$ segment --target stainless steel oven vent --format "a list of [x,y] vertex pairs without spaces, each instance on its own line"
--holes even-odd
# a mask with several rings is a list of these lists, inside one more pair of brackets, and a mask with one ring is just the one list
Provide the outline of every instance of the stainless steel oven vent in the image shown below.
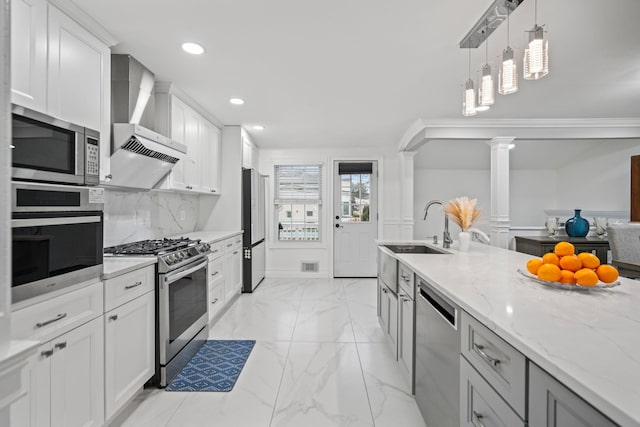
[[175,164],[180,160],[178,158],[149,149],[142,144],[136,137],[131,137],[121,148],[128,151],[139,154],[144,156],[153,158],[170,163]]

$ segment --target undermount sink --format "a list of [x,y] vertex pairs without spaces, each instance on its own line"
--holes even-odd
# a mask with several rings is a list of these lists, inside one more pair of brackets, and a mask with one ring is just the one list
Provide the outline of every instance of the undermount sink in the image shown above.
[[423,245],[383,245],[395,253],[403,253],[426,254],[450,254],[450,252],[438,249]]

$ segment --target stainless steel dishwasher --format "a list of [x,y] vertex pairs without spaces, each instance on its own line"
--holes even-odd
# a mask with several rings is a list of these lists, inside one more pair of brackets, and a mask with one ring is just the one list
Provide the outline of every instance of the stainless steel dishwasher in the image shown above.
[[419,278],[419,286],[416,298],[416,320],[415,379],[415,398],[428,427],[459,427],[459,402],[460,332],[458,327],[459,309],[437,291],[424,279]]

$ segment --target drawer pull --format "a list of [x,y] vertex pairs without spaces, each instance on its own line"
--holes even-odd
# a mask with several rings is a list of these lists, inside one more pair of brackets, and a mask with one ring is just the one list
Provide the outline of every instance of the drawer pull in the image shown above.
[[485,427],[481,420],[482,420],[483,416],[483,415],[475,411],[473,411],[473,417],[475,421],[474,425],[475,424],[477,424],[478,427]]
[[212,273],[211,276],[213,277],[219,274],[219,271],[216,271]]
[[118,315],[116,314],[109,316],[109,320],[114,321],[116,321],[118,319]]
[[219,249],[216,249],[211,251],[212,254],[215,253],[219,252]]
[[189,190],[192,190],[193,188],[193,187],[189,185],[188,184],[185,188]]
[[54,350],[50,349],[52,350],[46,350],[41,352],[41,356],[47,358],[53,355],[54,351]]
[[233,255],[239,254],[238,253],[237,249],[236,251],[233,252]]
[[382,289],[382,290],[385,294],[388,293],[387,289],[385,288]]
[[63,314],[58,314],[54,319],[46,320],[48,321],[36,323],[36,326],[37,328],[41,328],[48,325],[58,321],[61,320],[67,316],[67,313],[61,313]]
[[125,290],[128,290],[142,285],[143,284],[142,281],[139,281],[132,285],[129,285],[125,286]]
[[403,274],[402,273],[401,278],[402,280],[406,282],[410,281],[409,280],[409,276],[407,276]]
[[411,300],[411,299],[407,297],[403,297],[400,299],[404,302],[410,302]]
[[66,341],[64,342],[56,343],[54,346],[54,348],[61,350],[67,347],[67,343]]
[[495,367],[501,362],[500,360],[492,357],[487,354],[484,350],[484,346],[474,343],[473,346],[475,352],[486,361]]
[[233,243],[229,243],[231,244],[227,244],[226,247],[228,248],[233,246]]
[[217,298],[211,302],[212,305],[216,304],[219,300],[219,298]]

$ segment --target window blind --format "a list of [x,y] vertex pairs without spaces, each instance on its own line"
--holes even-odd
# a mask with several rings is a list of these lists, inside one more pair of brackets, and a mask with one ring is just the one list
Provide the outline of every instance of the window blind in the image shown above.
[[274,200],[275,204],[289,203],[308,204],[321,204],[321,165],[277,165],[275,168],[275,195]]

